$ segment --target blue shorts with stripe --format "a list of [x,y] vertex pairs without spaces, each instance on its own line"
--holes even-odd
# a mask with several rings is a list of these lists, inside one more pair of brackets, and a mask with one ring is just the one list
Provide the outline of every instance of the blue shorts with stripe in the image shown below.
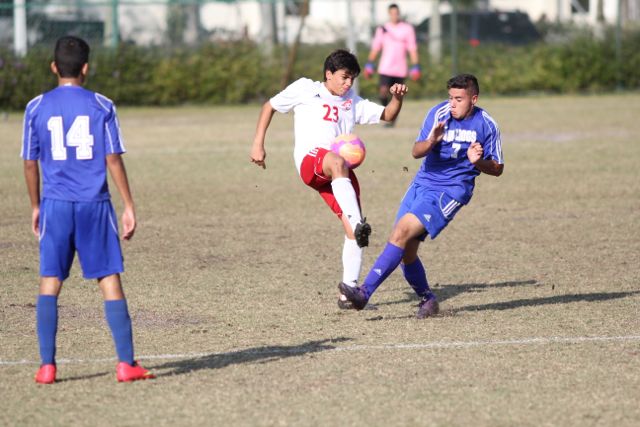
[[419,236],[420,241],[425,241],[427,234],[433,239],[446,227],[463,205],[449,196],[445,192],[439,191],[429,190],[413,182],[408,189],[400,205],[396,218],[396,224],[405,214],[410,213],[416,216],[422,223],[426,231],[423,235]]
[[77,251],[84,277],[88,279],[95,279],[123,272],[123,260],[118,233],[116,216],[110,200],[91,202],[74,202],[48,199],[44,198],[41,203],[39,223],[40,233],[40,276],[45,277],[58,277],[62,282],[68,277],[75,253]]

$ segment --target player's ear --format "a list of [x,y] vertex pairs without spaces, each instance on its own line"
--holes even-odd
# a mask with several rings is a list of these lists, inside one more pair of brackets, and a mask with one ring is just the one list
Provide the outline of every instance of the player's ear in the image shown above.
[[474,94],[471,99],[472,105],[476,105],[478,99],[478,95],[476,94]]
[[325,70],[325,81],[329,81],[333,75],[333,74],[330,70],[326,69],[328,70]]
[[82,74],[85,78],[88,75],[89,65],[88,63],[85,63],[82,68],[81,71]]
[[58,71],[57,67],[55,63],[55,61],[52,61],[50,65],[50,68],[53,74],[58,75]]

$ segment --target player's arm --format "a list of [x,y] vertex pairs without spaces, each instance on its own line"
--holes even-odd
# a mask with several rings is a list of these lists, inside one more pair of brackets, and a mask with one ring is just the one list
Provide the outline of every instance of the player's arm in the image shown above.
[[120,154],[107,154],[106,159],[107,167],[123,201],[124,207],[124,211],[122,216],[123,232],[123,239],[128,240],[132,238],[134,234],[137,225],[136,221],[134,201],[133,200],[124,163]]
[[32,217],[31,224],[32,232],[37,236],[39,236],[40,189],[40,175],[38,161],[36,160],[24,160],[24,174],[32,210]]
[[409,55],[411,66],[409,70],[409,76],[413,81],[417,81],[422,77],[421,68],[419,62],[419,58],[417,42],[414,28],[410,25],[410,32],[408,35],[406,47]]
[[467,151],[467,155],[470,161],[480,172],[494,176],[498,177],[503,173],[504,165],[499,163],[492,159],[483,159],[483,149],[481,144],[477,142],[472,143]]
[[269,100],[263,106],[260,113],[257,124],[253,143],[250,155],[251,162],[265,169],[266,167],[265,161],[266,157],[265,147],[264,149],[266,133],[276,109],[275,111]]
[[380,118],[385,121],[394,121],[397,117],[402,107],[403,99],[406,94],[408,90],[407,85],[395,83],[389,90],[392,95],[392,97],[389,103],[385,108],[382,113]]
[[368,62],[374,62],[376,59],[380,51],[378,48],[374,47],[372,47],[369,53],[368,58]]
[[364,69],[364,77],[368,79],[375,73],[375,63],[376,59],[382,48],[384,31],[383,33],[382,27],[377,27],[371,46]]
[[417,141],[414,145],[412,151],[412,156],[416,159],[421,158],[427,155],[433,148],[436,145],[442,141],[444,135],[445,125],[444,121],[437,124],[433,129],[426,140],[421,141]]
[[414,50],[409,50],[409,54],[411,65],[414,66],[419,64],[419,60],[418,51],[417,49],[412,49]]

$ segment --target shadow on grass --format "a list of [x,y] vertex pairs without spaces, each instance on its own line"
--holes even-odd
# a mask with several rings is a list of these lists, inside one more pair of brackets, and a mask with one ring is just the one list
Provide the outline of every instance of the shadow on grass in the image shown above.
[[632,291],[628,292],[600,293],[575,294],[559,295],[555,296],[539,298],[522,299],[510,301],[466,306],[454,310],[456,311],[471,311],[494,310],[505,310],[518,308],[544,305],[563,304],[577,302],[597,302],[618,299],[640,294],[640,291]]
[[[433,287],[432,289],[441,303],[460,294],[472,292],[480,292],[491,289],[524,286],[537,284],[537,280],[522,280],[520,281],[510,281],[491,284],[483,283],[476,283],[453,285],[448,285]],[[405,292],[406,298],[401,300],[375,303],[377,305],[391,305],[414,302],[417,303],[420,299],[410,288]]]
[[86,380],[105,376],[111,374],[115,377],[115,370],[112,372],[104,372],[92,374],[84,375],[82,375],[71,377],[56,379],[56,382],[61,382],[59,383],[73,381]]
[[297,345],[285,346],[265,346],[250,348],[243,350],[221,353],[214,353],[207,355],[186,359],[167,362],[160,365],[153,366],[154,370],[170,369],[168,372],[157,374],[159,376],[168,376],[184,374],[205,369],[220,369],[231,365],[249,363],[266,363],[286,358],[335,349],[334,343],[339,343],[352,340],[349,338],[341,337],[341,338],[312,341]]

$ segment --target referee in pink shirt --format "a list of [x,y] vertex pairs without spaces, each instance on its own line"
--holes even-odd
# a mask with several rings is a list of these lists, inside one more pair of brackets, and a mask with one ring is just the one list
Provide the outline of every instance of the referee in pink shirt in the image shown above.
[[[364,72],[365,78],[370,78],[375,72],[375,66],[374,62],[379,52],[382,52],[378,66],[379,80],[379,96],[382,105],[386,106],[390,98],[389,88],[394,84],[398,83],[403,84],[408,74],[413,81],[417,81],[421,76],[415,32],[412,25],[401,20],[398,4],[391,4],[388,8],[389,22],[377,28]],[[407,62],[407,51],[412,65],[409,69]],[[393,121],[389,124],[393,127]]]

